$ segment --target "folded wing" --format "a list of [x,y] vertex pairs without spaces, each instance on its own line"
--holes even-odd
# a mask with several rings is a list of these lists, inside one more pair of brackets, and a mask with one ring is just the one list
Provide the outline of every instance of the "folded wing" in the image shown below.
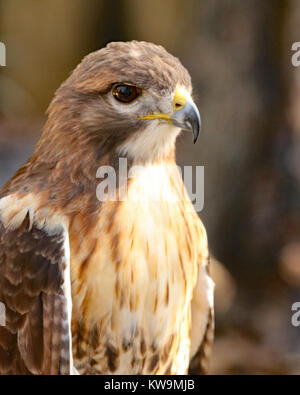
[[209,362],[213,343],[214,335],[214,284],[209,273],[209,259],[208,259],[201,262],[199,269],[197,284],[195,288],[192,303],[192,317],[191,340],[191,350],[190,359],[189,374],[208,374]]
[[35,224],[29,211],[22,222],[17,228],[6,225],[0,219],[0,301],[6,313],[4,326],[0,326],[0,374],[70,374],[72,369],[71,337],[70,326],[71,306],[68,235],[63,225],[58,223],[51,227]]

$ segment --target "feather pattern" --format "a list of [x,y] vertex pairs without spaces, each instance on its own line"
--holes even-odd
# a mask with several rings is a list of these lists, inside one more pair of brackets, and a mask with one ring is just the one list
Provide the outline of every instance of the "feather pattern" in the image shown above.
[[[0,301],[6,305],[6,327],[0,327],[0,374],[69,374],[73,372],[73,358],[76,369],[82,374],[186,374],[190,366],[198,372],[205,370],[211,346],[213,333],[213,285],[208,272],[208,250],[206,232],[187,194],[175,163],[175,140],[181,130],[170,122],[142,120],[147,114],[172,112],[175,91],[179,85],[190,95],[192,90],[190,75],[178,60],[161,47],[149,43],[133,41],[129,43],[113,43],[87,56],[57,91],[48,111],[48,120],[33,155],[0,192]],[[127,160],[127,171],[142,165],[133,178],[118,184],[116,200],[102,202],[97,199],[97,171],[100,166],[112,167],[120,179],[119,156]],[[123,82],[137,85],[144,93],[132,103],[124,105],[116,102],[111,93],[112,85]],[[119,198],[124,185],[128,193],[126,202]]]
[[[65,271],[69,270],[68,263],[65,258],[64,243],[64,226],[57,226],[51,235],[36,223],[31,224],[30,215],[26,214],[15,229],[11,230],[8,223],[0,222],[0,300],[6,307],[7,317],[5,326],[0,328],[0,373],[15,374],[47,374],[70,373],[70,361],[68,357],[68,369],[66,369],[66,347],[69,347],[68,343],[63,343],[63,331],[67,328],[66,299],[63,293]],[[6,206],[6,212],[11,210]]]

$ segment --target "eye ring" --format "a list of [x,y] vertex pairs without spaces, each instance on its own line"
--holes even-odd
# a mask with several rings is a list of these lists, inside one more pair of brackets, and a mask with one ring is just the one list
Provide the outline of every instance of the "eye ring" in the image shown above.
[[132,103],[135,100],[141,95],[142,90],[136,86],[131,84],[121,83],[119,84],[115,84],[112,88],[112,94],[115,99],[120,102],[126,104]]

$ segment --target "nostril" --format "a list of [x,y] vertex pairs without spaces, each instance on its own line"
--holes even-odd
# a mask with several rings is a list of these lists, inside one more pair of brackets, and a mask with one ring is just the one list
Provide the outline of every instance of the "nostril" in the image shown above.
[[175,103],[175,108],[179,109],[183,107],[184,106],[180,103]]

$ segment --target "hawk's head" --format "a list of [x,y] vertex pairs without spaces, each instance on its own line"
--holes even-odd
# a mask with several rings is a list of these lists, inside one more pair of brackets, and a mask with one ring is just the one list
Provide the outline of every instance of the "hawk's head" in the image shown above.
[[168,156],[174,147],[176,137],[181,129],[192,130],[196,142],[200,128],[200,115],[191,97],[191,80],[189,74],[178,59],[169,54],[163,47],[148,43],[132,41],[111,43],[104,48],[85,57],[67,80],[58,90],[55,98],[49,109],[49,119],[50,125],[54,122],[60,125],[60,133],[71,135],[76,132],[80,138],[78,142],[91,139],[101,146],[101,152],[104,154],[113,150],[122,156],[127,156],[136,161],[153,161]]

